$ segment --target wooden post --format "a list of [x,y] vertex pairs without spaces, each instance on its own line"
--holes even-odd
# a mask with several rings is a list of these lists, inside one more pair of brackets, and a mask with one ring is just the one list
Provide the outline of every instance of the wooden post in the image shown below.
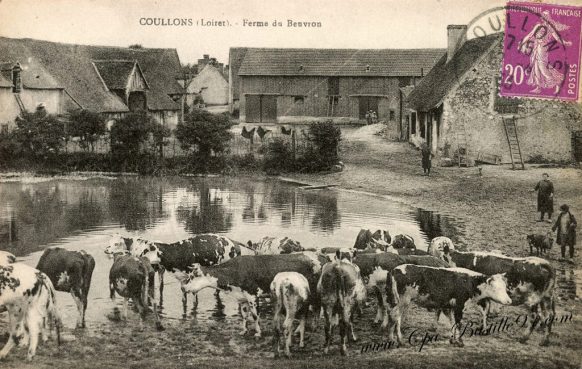
[[296,160],[296,138],[295,129],[292,129],[291,135],[292,141],[292,148],[293,162],[297,161]]

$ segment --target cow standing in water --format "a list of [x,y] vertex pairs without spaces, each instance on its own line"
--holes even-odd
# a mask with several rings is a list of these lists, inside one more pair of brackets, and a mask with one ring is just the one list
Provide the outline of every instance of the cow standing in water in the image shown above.
[[60,330],[62,323],[56,306],[55,291],[50,279],[44,274],[36,269],[21,263],[14,263],[7,265],[0,265],[0,307],[4,307],[8,311],[10,323],[10,335],[7,342],[0,352],[0,360],[7,356],[13,347],[18,345],[22,339],[28,339],[28,349],[27,360],[31,360],[35,355],[40,334],[46,340],[44,328],[48,319],[49,326],[56,328],[58,345],[60,342]]
[[388,252],[393,252],[393,248],[390,246],[392,239],[388,231],[386,230],[377,230],[373,233],[367,229],[361,229],[358,234],[353,248],[360,250],[373,249],[377,249]]
[[77,322],[77,327],[85,328],[85,317],[88,301],[88,295],[90,287],[92,275],[95,265],[94,258],[84,251],[71,251],[60,248],[46,248],[38,263],[36,268],[46,274],[51,280],[57,291],[70,292],[77,306],[79,314]]
[[463,346],[462,340],[458,335],[459,326],[462,320],[465,303],[469,300],[478,301],[489,299],[502,304],[511,304],[511,299],[507,294],[505,278],[500,273],[490,277],[464,268],[438,268],[408,264],[395,267],[388,275],[386,286],[387,301],[390,308],[389,333],[389,340],[393,342],[393,334],[397,335],[398,345],[402,344],[401,324],[403,315],[412,301],[416,302],[419,306],[437,310],[437,317],[442,312],[448,316],[453,325],[450,342],[459,346]]
[[[247,243],[248,248],[254,250],[257,254],[261,255],[266,254],[290,254],[288,253],[307,251],[301,246],[300,242],[287,237],[280,238],[278,237],[271,237],[267,236],[262,238],[259,242],[255,243],[249,240]],[[308,251],[314,251],[313,249]]]
[[[281,336],[285,337],[285,356],[290,357],[290,347],[292,340],[292,328],[295,317],[300,319],[299,327],[300,341],[299,347],[304,348],[305,323],[309,305],[310,290],[308,280],[301,274],[294,272],[281,272],[276,275],[270,287],[271,294],[271,298],[274,303],[274,316],[273,321],[275,328],[275,335],[274,340],[276,357],[280,352],[280,346]],[[281,316],[285,314],[284,320]]]

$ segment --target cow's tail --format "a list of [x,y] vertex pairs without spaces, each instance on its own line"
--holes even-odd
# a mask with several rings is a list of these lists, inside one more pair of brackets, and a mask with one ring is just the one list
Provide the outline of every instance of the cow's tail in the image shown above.
[[[56,304],[56,291],[51,281],[47,276],[43,274],[42,282],[40,286],[41,290],[39,292],[38,302],[41,304],[45,304],[44,308],[46,312],[46,317],[51,326],[54,326],[56,332],[57,338],[57,342],[60,346],[61,342],[61,338],[60,333],[62,325],[62,320]],[[47,291],[43,291],[44,288]]]
[[388,304],[389,304],[391,308],[395,306],[399,303],[399,297],[397,288],[397,284],[392,272],[389,272],[386,281],[386,300]]

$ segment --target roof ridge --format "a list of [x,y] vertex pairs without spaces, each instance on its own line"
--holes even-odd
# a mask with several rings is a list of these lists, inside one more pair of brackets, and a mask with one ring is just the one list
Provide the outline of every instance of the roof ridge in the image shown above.
[[109,45],[83,44],[62,42],[58,41],[54,41],[39,39],[24,37],[26,38],[16,38],[10,37],[0,36],[0,39],[14,40],[19,41],[25,41],[44,42],[53,44],[73,46],[98,47],[96,48],[110,48],[115,49],[130,50],[138,52],[151,51],[175,51],[177,48],[153,48],[147,47],[137,48],[133,48],[121,46]]

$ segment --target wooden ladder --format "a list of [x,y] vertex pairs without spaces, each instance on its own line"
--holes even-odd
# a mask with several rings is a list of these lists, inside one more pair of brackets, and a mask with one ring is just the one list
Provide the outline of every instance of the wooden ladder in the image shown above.
[[14,93],[14,95],[18,105],[21,112],[21,113],[25,113],[26,111],[25,107],[22,101],[19,93]]
[[329,95],[331,96],[328,96],[328,102],[327,117],[333,117],[334,115],[334,109],[336,104],[336,100],[337,96],[333,95]]
[[459,124],[459,131],[457,132],[458,162],[459,167],[463,166],[468,167],[468,155],[469,155],[467,142],[466,131],[464,123]]
[[516,119],[513,115],[512,117],[504,117],[502,118],[508,142],[511,161],[512,165],[512,169],[519,169],[523,170],[525,169],[522,155],[519,143],[516,126]]

